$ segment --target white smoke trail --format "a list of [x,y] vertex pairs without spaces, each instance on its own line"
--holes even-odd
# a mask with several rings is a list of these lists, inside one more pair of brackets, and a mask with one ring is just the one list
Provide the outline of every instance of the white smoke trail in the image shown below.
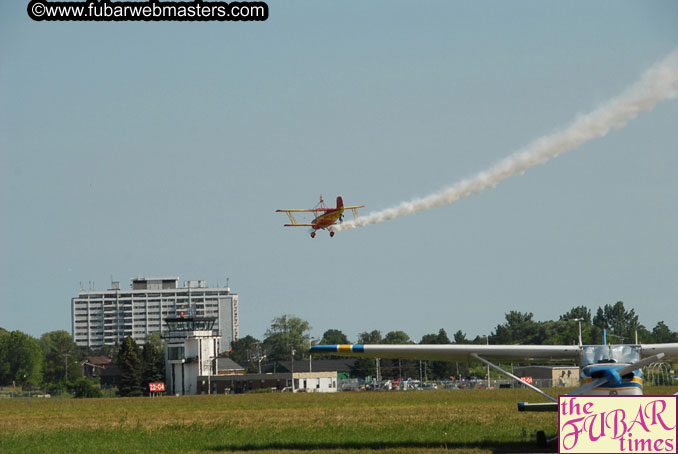
[[379,223],[451,203],[470,195],[479,193],[486,189],[495,187],[499,183],[512,176],[520,175],[533,166],[544,163],[591,140],[605,136],[609,131],[620,129],[641,113],[651,111],[658,102],[678,97],[678,49],[667,57],[647,70],[637,82],[599,108],[585,115],[579,116],[564,130],[537,139],[522,150],[515,153],[504,159],[489,169],[443,190],[420,199],[404,202],[399,205],[333,226],[333,230],[347,230]]

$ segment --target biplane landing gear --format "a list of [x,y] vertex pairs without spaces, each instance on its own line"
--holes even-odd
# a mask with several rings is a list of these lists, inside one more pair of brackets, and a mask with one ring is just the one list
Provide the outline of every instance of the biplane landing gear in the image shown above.
[[329,233],[331,238],[332,237],[336,234],[335,233],[334,231],[330,231]]
[[311,232],[310,234],[311,238],[315,238],[316,234],[316,232]]

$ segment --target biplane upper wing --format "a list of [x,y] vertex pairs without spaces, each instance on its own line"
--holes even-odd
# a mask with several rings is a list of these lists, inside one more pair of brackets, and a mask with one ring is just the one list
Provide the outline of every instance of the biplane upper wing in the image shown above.
[[[312,209],[279,209],[275,211],[278,212],[293,213],[298,212],[323,212],[332,211],[337,208],[314,208]],[[343,209],[349,209],[353,210],[366,207],[364,205],[360,205],[358,206],[344,206]]]
[[411,359],[420,360],[474,362],[479,360],[473,355],[477,355],[485,359],[500,361],[517,361],[526,362],[534,360],[546,361],[550,360],[557,361],[568,359],[576,360],[580,353],[580,348],[575,345],[482,345],[472,344],[418,345],[358,344],[356,345],[318,345],[311,347],[310,353],[373,358]]
[[332,208],[315,208],[313,209],[279,209],[275,211],[278,212],[293,213],[296,212],[324,212],[332,210]]

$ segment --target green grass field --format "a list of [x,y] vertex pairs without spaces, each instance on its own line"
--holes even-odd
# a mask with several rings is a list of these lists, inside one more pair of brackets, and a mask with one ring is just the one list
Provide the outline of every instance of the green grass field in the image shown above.
[[[535,431],[545,430],[549,436],[556,433],[556,413],[518,413],[515,402],[523,400],[540,401],[540,397],[528,390],[466,390],[317,394],[259,394],[146,398],[0,400],[0,453],[205,453],[274,452],[333,453],[356,452],[384,453],[487,452],[536,452]],[[668,394],[677,391],[672,388],[646,388],[646,394]]]

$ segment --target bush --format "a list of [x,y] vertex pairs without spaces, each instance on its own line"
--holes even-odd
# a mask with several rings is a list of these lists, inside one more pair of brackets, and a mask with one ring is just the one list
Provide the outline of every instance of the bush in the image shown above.
[[75,398],[89,398],[102,397],[102,393],[99,387],[86,378],[80,378],[73,383],[72,390]]
[[248,393],[258,394],[267,393],[273,393],[274,391],[274,389],[270,388],[259,388],[257,389],[249,390]]

